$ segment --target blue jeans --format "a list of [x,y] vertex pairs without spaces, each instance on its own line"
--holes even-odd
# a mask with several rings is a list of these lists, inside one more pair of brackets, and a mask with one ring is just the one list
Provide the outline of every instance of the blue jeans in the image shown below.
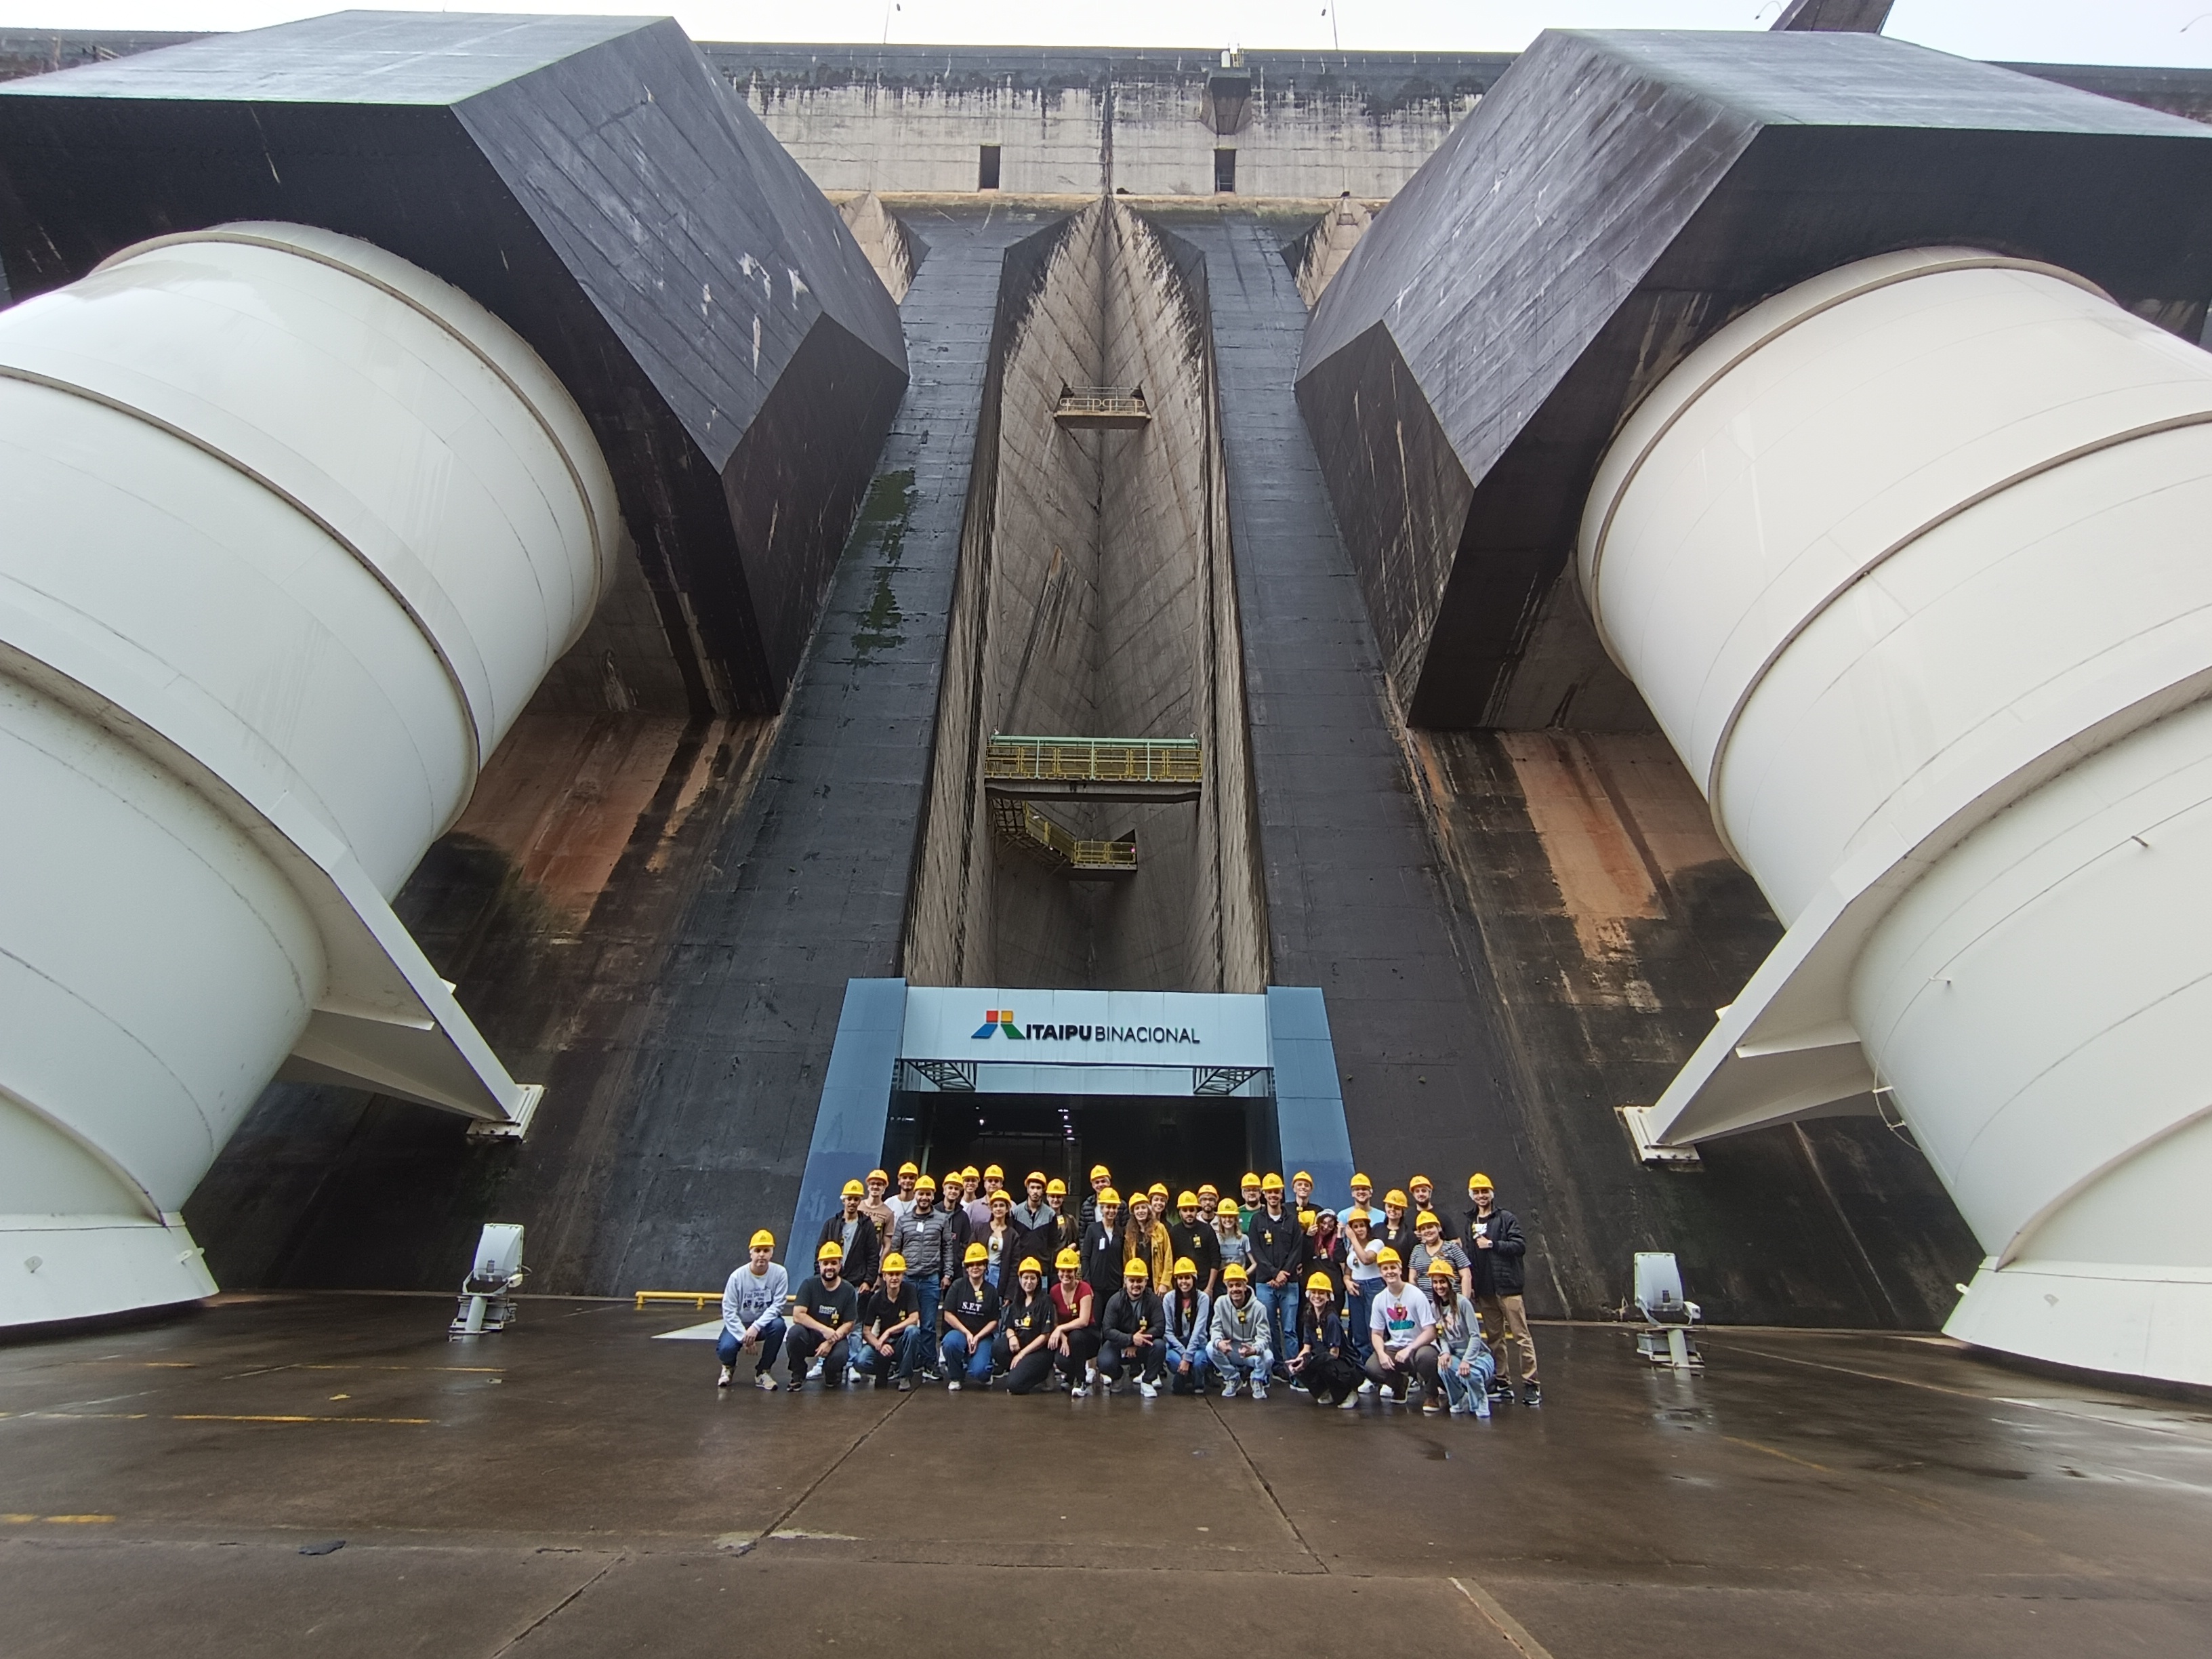
[[878,1352],[872,1345],[864,1342],[856,1345],[856,1360],[860,1370],[880,1380],[894,1376],[899,1379],[909,1378],[921,1360],[923,1342],[919,1327],[910,1327],[893,1339],[892,1352],[888,1355]]
[[943,1338],[942,1349],[946,1366],[956,1371],[964,1369],[967,1382],[979,1383],[988,1381],[991,1373],[994,1343],[988,1337],[975,1345],[971,1352],[969,1336],[957,1329],[948,1329]]
[[1297,1320],[1300,1293],[1294,1280],[1279,1287],[1267,1284],[1255,1284],[1253,1288],[1255,1297],[1267,1312],[1271,1336],[1271,1347],[1276,1355],[1286,1355],[1297,1351]]
[[943,1286],[934,1275],[924,1274],[908,1280],[915,1285],[917,1291],[919,1316],[918,1328],[922,1334],[917,1363],[934,1370],[938,1363],[938,1339],[939,1332],[939,1314]]
[[1347,1311],[1345,1322],[1346,1340],[1354,1351],[1355,1363],[1363,1365],[1372,1354],[1372,1344],[1370,1325],[1372,1305],[1376,1291],[1382,1281],[1378,1279],[1363,1282],[1347,1278]]
[[[1194,1389],[1202,1392],[1206,1385],[1209,1366],[1208,1357],[1202,1345],[1194,1340],[1188,1346],[1180,1345],[1171,1337],[1167,1340],[1164,1370],[1165,1380],[1176,1389]],[[1180,1368],[1186,1358],[1191,1362],[1191,1370],[1187,1378],[1182,1376]]]
[[1225,1387],[1240,1381],[1248,1381],[1260,1387],[1266,1387],[1273,1362],[1273,1354],[1264,1346],[1251,1356],[1237,1355],[1217,1345],[1209,1346],[1206,1356],[1210,1365],[1219,1376]]
[[1487,1395],[1490,1382],[1495,1373],[1495,1363],[1486,1345],[1479,1341],[1473,1346],[1470,1375],[1462,1377],[1459,1373],[1461,1358],[1446,1355],[1439,1360],[1438,1373],[1449,1404],[1455,1407],[1472,1407],[1474,1415],[1487,1418],[1492,1414]]
[[[767,1374],[779,1354],[786,1332],[786,1323],[781,1318],[771,1318],[760,1328],[754,1351],[757,1356],[755,1362],[756,1376]],[[725,1327],[717,1341],[718,1358],[724,1366],[734,1366],[741,1350],[738,1337]]]

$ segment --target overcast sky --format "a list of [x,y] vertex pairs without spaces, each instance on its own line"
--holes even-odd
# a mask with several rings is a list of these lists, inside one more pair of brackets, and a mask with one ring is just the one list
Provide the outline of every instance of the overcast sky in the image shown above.
[[[646,15],[673,12],[696,39],[1061,45],[1379,48],[1453,51],[1519,49],[1545,27],[1753,28],[1771,22],[1785,0],[1158,0],[1050,5],[1026,0],[696,0],[690,3],[634,9]],[[2212,66],[2212,0],[1897,0],[1887,33],[1946,51],[1989,59]],[[68,28],[227,29],[255,27],[338,9],[284,0],[0,0],[0,26]],[[450,9],[599,13],[626,10],[605,0],[536,0],[536,3],[478,3]]]

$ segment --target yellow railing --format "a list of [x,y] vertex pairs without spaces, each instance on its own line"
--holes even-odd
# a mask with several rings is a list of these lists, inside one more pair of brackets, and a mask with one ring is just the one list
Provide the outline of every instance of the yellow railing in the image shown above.
[[985,780],[1009,781],[1187,783],[1202,781],[1203,752],[1196,739],[1150,739],[993,735],[986,747]]
[[635,1291],[635,1310],[644,1311],[649,1304],[690,1304],[696,1309],[703,1310],[711,1304],[719,1306],[722,1297],[722,1291],[684,1292],[665,1291]]
[[1149,408],[1140,389],[1090,387],[1063,389],[1055,412],[1057,417],[1120,418],[1149,418]]
[[1133,836],[1115,841],[1080,839],[1026,801],[1001,799],[994,803],[994,822],[1000,836],[1057,866],[1068,869],[1107,872],[1134,871],[1137,865],[1137,846]]

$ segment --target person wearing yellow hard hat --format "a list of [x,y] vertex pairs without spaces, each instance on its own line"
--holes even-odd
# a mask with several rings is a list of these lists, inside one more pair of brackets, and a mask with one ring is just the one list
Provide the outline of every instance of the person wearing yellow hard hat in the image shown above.
[[948,1391],[960,1391],[963,1379],[971,1386],[988,1387],[991,1373],[994,1338],[1000,1321],[1000,1297],[987,1277],[989,1254],[987,1245],[976,1241],[964,1247],[962,1273],[946,1291],[940,1310],[944,1329],[941,1343]]
[[910,1212],[914,1206],[915,1195],[921,1172],[915,1163],[908,1161],[901,1163],[896,1172],[896,1191],[887,1194],[885,1201],[893,1212],[894,1222]]
[[[1232,1262],[1249,1268],[1249,1243],[1243,1234],[1241,1209],[1235,1199],[1223,1198],[1218,1200],[1212,1215],[1213,1253],[1217,1263],[1215,1278],[1225,1291],[1225,1281],[1219,1277]],[[1224,1291],[1216,1291],[1217,1301]]]
[[1289,1207],[1297,1212],[1318,1209],[1314,1199],[1315,1182],[1310,1172],[1301,1170],[1293,1174],[1290,1180]]
[[866,1190],[859,1180],[848,1180],[842,1189],[840,1209],[824,1222],[816,1240],[817,1245],[835,1242],[841,1246],[842,1279],[863,1302],[873,1290],[884,1245],[872,1221],[861,1210]]
[[1164,1225],[1169,1219],[1172,1212],[1170,1188],[1163,1182],[1155,1181],[1146,1190],[1150,1200],[1153,1218]]
[[1043,1287],[1042,1261],[1033,1255],[1019,1258],[1002,1299],[1000,1328],[995,1340],[996,1364],[1006,1377],[1007,1391],[1014,1395],[1027,1395],[1044,1386],[1051,1375],[1053,1354],[1048,1344],[1056,1322],[1049,1291]]
[[1064,1180],[1054,1176],[1046,1184],[1046,1202],[1053,1215],[1051,1255],[1056,1256],[1062,1249],[1073,1248],[1080,1253],[1085,1227],[1079,1214],[1067,1207],[1068,1186]]
[[1338,1304],[1335,1284],[1328,1272],[1316,1270],[1307,1277],[1297,1316],[1298,1346],[1286,1366],[1300,1389],[1317,1405],[1356,1408],[1362,1372],[1354,1360]]
[[1422,1210],[1413,1218],[1417,1243],[1407,1260],[1409,1279],[1417,1284],[1427,1284],[1432,1262],[1444,1261],[1455,1279],[1455,1295],[1473,1295],[1473,1271],[1468,1255],[1460,1244],[1444,1237],[1441,1218],[1432,1210]]
[[1156,1398],[1164,1362],[1164,1310],[1160,1297],[1152,1288],[1149,1267],[1142,1256],[1133,1256],[1124,1263],[1121,1285],[1107,1302],[1102,1323],[1101,1343],[1097,1365],[1108,1393],[1114,1393],[1126,1370],[1136,1372],[1138,1390],[1145,1399]]
[[1218,1188],[1210,1182],[1200,1184],[1196,1192],[1201,1218],[1210,1223],[1217,1211],[1221,1194]]
[[1413,1384],[1419,1382],[1431,1401],[1437,1389],[1435,1312],[1424,1291],[1407,1282],[1398,1250],[1385,1245],[1377,1254],[1385,1284],[1373,1302],[1370,1316],[1370,1355],[1364,1367],[1368,1378],[1377,1385],[1380,1398],[1406,1404]]
[[1086,1395],[1098,1345],[1097,1318],[1097,1306],[1092,1288],[1084,1277],[1082,1253],[1076,1246],[1061,1247],[1054,1258],[1057,1280],[1051,1291],[1055,1324],[1047,1342],[1063,1386],[1074,1399]]
[[1394,1187],[1382,1198],[1385,1218],[1380,1235],[1382,1243],[1399,1253],[1401,1261],[1408,1256],[1418,1242],[1407,1193]]
[[1349,1218],[1354,1210],[1366,1213],[1371,1229],[1380,1230],[1385,1219],[1384,1212],[1374,1203],[1374,1187],[1370,1177],[1364,1172],[1355,1172],[1350,1181],[1351,1205],[1340,1212],[1340,1220],[1348,1227]]
[[1123,1232],[1124,1260],[1144,1259],[1152,1284],[1164,1286],[1170,1277],[1175,1255],[1168,1230],[1156,1211],[1152,1193],[1140,1190],[1131,1194]]
[[1276,1358],[1279,1376],[1287,1382],[1287,1372],[1281,1370],[1296,1340],[1299,1275],[1305,1264],[1308,1241],[1303,1226],[1285,1205],[1285,1183],[1279,1175],[1270,1173],[1261,1182],[1262,1205],[1248,1220],[1245,1231],[1250,1247],[1248,1261],[1252,1292],[1267,1314],[1271,1328],[1270,1349]]
[[1078,1214],[1083,1229],[1086,1231],[1096,1219],[1100,1194],[1112,1185],[1111,1173],[1107,1165],[1102,1164],[1092,1166],[1089,1173],[1090,1194],[1083,1200]]
[[1187,1189],[1176,1195],[1174,1217],[1166,1223],[1173,1258],[1192,1261],[1198,1289],[1205,1292],[1210,1300],[1218,1285],[1218,1252],[1210,1219],[1200,1213],[1199,1195]]
[[1264,1401],[1274,1364],[1270,1323],[1265,1309],[1253,1295],[1248,1271],[1243,1263],[1231,1261],[1223,1267],[1224,1292],[1212,1302],[1207,1353],[1210,1367],[1221,1380],[1221,1398],[1234,1399],[1240,1384],[1249,1382],[1252,1399]]
[[1512,1397],[1509,1379],[1510,1348],[1518,1346],[1522,1382],[1521,1404],[1540,1407],[1542,1401],[1536,1353],[1523,1304],[1526,1243],[1520,1222],[1512,1212],[1497,1206],[1495,1189],[1489,1177],[1479,1172],[1469,1178],[1468,1188],[1472,1206],[1465,1216],[1474,1269],[1474,1299],[1482,1318],[1497,1366],[1491,1397],[1509,1401]]
[[1012,1265],[1019,1259],[1018,1237],[1012,1224],[1012,1194],[1002,1186],[987,1195],[988,1221],[976,1241],[986,1247],[988,1261],[987,1276],[991,1285],[1003,1295],[1012,1288]]
[[1249,1218],[1260,1207],[1261,1187],[1260,1177],[1256,1172],[1248,1171],[1239,1179],[1240,1205],[1240,1224],[1249,1224]]
[[1024,1197],[1010,1210],[1009,1220],[1015,1235],[1016,1259],[1033,1255],[1042,1261],[1048,1261],[1058,1247],[1057,1213],[1047,1201],[1047,1179],[1042,1171],[1032,1170],[1024,1177]]
[[908,1278],[917,1294],[921,1335],[920,1361],[927,1375],[939,1376],[937,1345],[942,1295],[957,1265],[959,1243],[945,1214],[936,1208],[936,1183],[925,1175],[915,1182],[913,1208],[894,1225],[890,1244],[908,1262]]
[[1456,1240],[1462,1237],[1462,1231],[1455,1218],[1449,1213],[1447,1206],[1436,1199],[1434,1184],[1427,1176],[1417,1174],[1407,1182],[1407,1188],[1411,1210],[1416,1217],[1425,1210],[1437,1215],[1442,1235],[1445,1239]]
[[754,1369],[755,1387],[770,1392],[778,1387],[771,1373],[787,1328],[783,1315],[790,1291],[787,1269],[774,1261],[774,1234],[763,1229],[751,1235],[749,1262],[734,1270],[727,1280],[722,1303],[723,1329],[716,1340],[720,1370],[718,1388],[726,1389],[732,1382],[738,1352],[757,1351]]
[[981,1174],[983,1196],[988,1200],[991,1194],[1006,1188],[1003,1168],[996,1164],[990,1164],[984,1168]]
[[[1377,1260],[1383,1243],[1375,1231],[1369,1206],[1354,1206],[1343,1215],[1343,1249],[1346,1334],[1355,1361],[1364,1367],[1372,1349],[1369,1334],[1373,1299],[1382,1289],[1383,1279]],[[1360,1393],[1373,1393],[1372,1382],[1362,1382]]]
[[1108,1185],[1094,1194],[1096,1217],[1087,1226],[1081,1248],[1085,1280],[1091,1285],[1102,1320],[1104,1306],[1121,1288],[1125,1253],[1126,1224],[1121,1217],[1121,1204],[1119,1191]]
[[1203,1395],[1208,1370],[1206,1355],[1210,1337],[1211,1297],[1200,1283],[1198,1264],[1186,1255],[1171,1263],[1171,1285],[1163,1295],[1164,1371],[1172,1393],[1179,1395]]
[[982,1238],[990,1219],[988,1195],[982,1177],[972,1164],[961,1170],[966,1198],[963,1206],[968,1223],[971,1240]]
[[866,1215],[875,1225],[880,1247],[887,1250],[891,1225],[897,1217],[887,1200],[891,1178],[884,1170],[879,1168],[871,1171],[863,1180],[865,1195],[860,1205],[861,1212]]
[[905,1259],[894,1250],[882,1258],[878,1285],[863,1305],[859,1347],[860,1372],[873,1376],[878,1388],[887,1380],[895,1380],[898,1392],[911,1391],[913,1375],[921,1359],[922,1343],[919,1296],[915,1286],[907,1279]]
[[834,1241],[822,1243],[817,1249],[816,1270],[793,1294],[786,1346],[791,1389],[797,1389],[805,1382],[823,1381],[825,1388],[842,1385],[848,1379],[851,1338],[858,1325],[859,1299],[852,1286],[842,1280],[842,1248]]
[[1470,1414],[1486,1419],[1491,1415],[1489,1393],[1496,1363],[1483,1336],[1481,1318],[1472,1300],[1462,1292],[1459,1274],[1450,1262],[1439,1255],[1427,1267],[1431,1300],[1437,1310],[1437,1370],[1449,1411],[1453,1414]]

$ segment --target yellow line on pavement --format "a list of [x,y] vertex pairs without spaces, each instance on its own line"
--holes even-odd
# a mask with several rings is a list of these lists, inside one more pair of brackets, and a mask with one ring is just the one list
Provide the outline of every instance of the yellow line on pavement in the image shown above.
[[1548,1650],[1535,1638],[1480,1584],[1455,1577],[1449,1580],[1516,1649],[1530,1659],[1553,1659]]
[[353,1416],[328,1416],[295,1414],[234,1414],[196,1413],[173,1415],[170,1420],[182,1422],[216,1422],[293,1424],[322,1423],[425,1425],[433,1424],[437,1420],[429,1419]]

